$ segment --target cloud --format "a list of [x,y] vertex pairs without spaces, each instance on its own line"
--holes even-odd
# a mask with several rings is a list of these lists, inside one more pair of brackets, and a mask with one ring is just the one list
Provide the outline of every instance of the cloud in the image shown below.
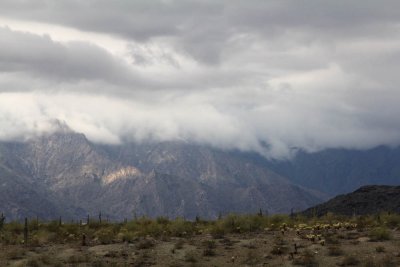
[[74,130],[85,133],[93,142],[111,143],[174,140],[202,143],[226,149],[252,150],[269,157],[290,157],[294,147],[312,151],[335,147],[364,149],[383,144],[395,146],[400,144],[400,124],[396,116],[400,111],[397,101],[400,97],[398,70],[400,66],[399,2],[395,1],[340,1],[322,3],[318,1],[253,1],[251,5],[241,1],[94,1],[52,1],[42,0],[32,3],[20,0],[6,1],[0,3],[0,40],[0,140],[25,139],[54,129],[52,119],[64,120]]
[[61,81],[86,80],[105,80],[111,83],[134,83],[134,74],[124,62],[117,60],[105,50],[95,45],[85,42],[70,42],[66,43],[54,42],[49,35],[45,35],[41,36],[24,32],[14,31],[9,28],[0,28],[0,47],[2,48],[0,52],[0,69],[3,73],[8,72],[14,72],[27,73],[41,78]]

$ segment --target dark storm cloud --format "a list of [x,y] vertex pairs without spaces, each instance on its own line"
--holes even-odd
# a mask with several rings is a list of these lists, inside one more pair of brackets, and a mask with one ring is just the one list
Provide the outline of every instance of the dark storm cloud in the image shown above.
[[162,0],[154,1],[108,1],[104,0],[92,1],[59,1],[41,0],[32,2],[21,0],[4,0],[0,5],[0,14],[17,18],[65,25],[84,30],[100,32],[123,36],[129,39],[143,41],[158,37],[173,37],[177,39],[182,48],[195,57],[204,61],[214,63],[218,60],[219,55],[229,37],[239,33],[256,33],[268,38],[290,31],[310,31],[313,36],[308,42],[315,38],[327,38],[354,37],[379,34],[390,34],[390,28],[379,27],[398,22],[400,3],[394,0],[378,1],[369,0],[365,1],[269,1],[259,0],[249,1],[166,1]]
[[[367,148],[378,145],[400,145],[399,105],[400,33],[400,1],[260,1],[176,1],[170,0],[148,1],[42,1],[5,0],[0,2],[0,23],[7,26],[0,28],[0,93],[0,139],[23,138],[54,129],[50,121],[55,118],[66,121],[73,129],[83,132],[93,141],[117,143],[123,140],[187,140],[222,147],[257,151],[267,156],[280,157],[290,156],[292,146],[312,151],[330,147]],[[15,108],[15,101],[22,104]]]
[[23,72],[51,79],[62,80],[71,80],[92,79],[107,80],[114,83],[125,82],[134,82],[130,77],[131,73],[123,62],[117,61],[111,54],[97,46],[89,43],[79,42],[73,42],[62,44],[54,41],[48,36],[40,36],[28,33],[13,31],[8,28],[0,27],[0,70],[3,72]]

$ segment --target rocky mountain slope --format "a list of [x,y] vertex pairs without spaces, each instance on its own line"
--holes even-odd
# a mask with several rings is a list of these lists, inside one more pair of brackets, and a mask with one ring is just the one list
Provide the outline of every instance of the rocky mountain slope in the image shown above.
[[220,151],[201,146],[170,142],[155,144],[126,144],[118,146],[103,146],[92,144],[81,134],[73,132],[63,128],[59,132],[24,142],[0,143],[0,180],[3,184],[0,188],[0,211],[4,212],[9,219],[17,219],[26,216],[39,216],[45,218],[54,218],[61,215],[67,218],[82,218],[89,214],[96,215],[100,211],[106,216],[116,219],[137,215],[160,216],[193,218],[197,215],[214,219],[219,213],[236,212],[244,213],[255,212],[261,208],[271,213],[289,212],[291,209],[300,210],[320,202],[323,198],[317,193],[292,184],[286,179],[254,161],[235,153]]
[[400,186],[382,186],[372,185],[370,186],[364,186],[351,193],[343,195],[340,195],[324,203],[315,206],[304,211],[303,214],[311,216],[313,215],[320,216],[324,215],[328,212],[332,212],[336,214],[341,214],[350,216],[354,214],[360,215],[371,214],[377,214],[384,211],[400,213]]

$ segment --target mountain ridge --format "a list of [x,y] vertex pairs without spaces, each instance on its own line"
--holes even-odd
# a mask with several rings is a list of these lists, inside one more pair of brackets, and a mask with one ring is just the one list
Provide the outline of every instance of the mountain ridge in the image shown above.
[[328,201],[307,209],[300,213],[309,216],[322,216],[330,212],[336,214],[351,216],[354,215],[371,215],[378,214],[382,212],[389,212],[400,213],[400,186],[378,185],[367,185],[359,188],[351,193],[339,195],[329,200]]
[[[96,214],[100,211],[111,218],[120,219],[136,214],[154,217],[160,216],[193,218],[197,216],[208,218],[216,218],[218,214],[231,212],[246,213],[256,212],[261,208],[271,213],[280,213],[289,212],[292,208],[299,210],[321,201],[320,196],[293,184],[285,178],[264,167],[228,152],[215,150],[207,147],[181,143],[133,144],[126,144],[118,146],[104,146],[90,143],[83,134],[65,130],[32,139],[27,142],[13,143],[0,143],[0,151],[3,156],[0,162],[0,166],[11,171],[9,176],[20,177],[26,183],[32,183],[28,196],[33,197],[40,193],[48,203],[52,203],[65,213],[64,217],[81,218],[89,214]],[[26,212],[11,212],[7,198],[0,206],[12,219],[27,216]],[[45,218],[59,216],[58,212],[50,210]],[[0,190],[13,191],[11,185]],[[31,210],[30,205],[23,210]]]

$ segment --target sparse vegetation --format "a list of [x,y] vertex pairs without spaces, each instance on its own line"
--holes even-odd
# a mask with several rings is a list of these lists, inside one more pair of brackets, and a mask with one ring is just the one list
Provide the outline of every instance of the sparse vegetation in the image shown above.
[[[143,217],[121,223],[113,223],[91,219],[88,224],[69,223],[57,221],[43,222],[36,219],[28,220],[26,228],[24,222],[4,222],[0,231],[0,262],[10,265],[33,266],[123,266],[127,264],[134,266],[147,266],[153,264],[160,266],[181,266],[202,265],[205,261],[207,266],[260,266],[267,262],[277,266],[285,265],[314,266],[399,266],[400,258],[392,256],[397,253],[400,233],[397,229],[397,214],[384,214],[380,216],[344,217],[331,214],[318,218],[278,215],[271,216],[230,214],[214,221],[201,219],[190,221],[179,218],[173,220],[162,217],[155,219]],[[27,233],[27,242],[24,241]]]

